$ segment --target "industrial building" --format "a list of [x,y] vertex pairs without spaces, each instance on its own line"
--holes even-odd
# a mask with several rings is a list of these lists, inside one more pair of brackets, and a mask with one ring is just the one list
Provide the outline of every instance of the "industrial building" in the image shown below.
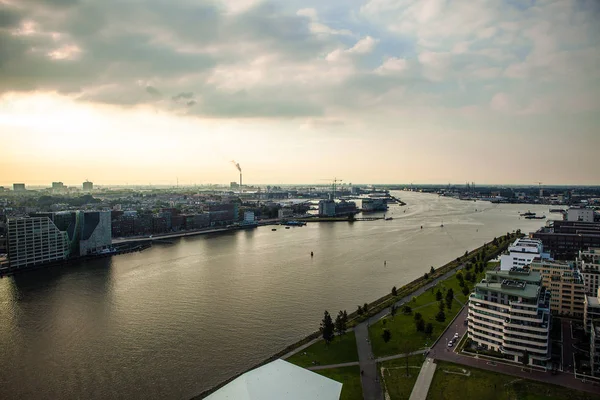
[[348,201],[342,200],[339,202],[330,199],[328,200],[321,200],[319,203],[319,216],[325,217],[344,216],[354,215],[359,212],[357,208],[355,202]]
[[583,279],[573,264],[569,262],[542,260],[537,259],[530,264],[530,270],[541,273],[543,285],[550,291],[552,296],[551,303],[551,311],[555,314],[579,318],[583,318],[584,312],[585,291],[584,286]]
[[519,267],[521,268],[529,265],[535,258],[548,259],[550,258],[550,253],[544,253],[542,241],[528,238],[521,238],[515,240],[508,248],[508,253],[501,255],[501,270],[509,270],[515,267]]
[[84,192],[89,192],[93,191],[93,182],[90,182],[86,180],[87,181],[83,182],[82,187]]
[[541,273],[521,268],[513,268],[508,271],[490,271],[486,273],[486,278],[476,285],[475,290],[469,297],[468,310],[468,337],[481,348],[502,353],[507,360],[521,363],[526,352],[529,356],[529,363],[533,365],[545,366],[551,358],[550,339],[549,335],[551,318],[550,309],[550,293],[542,285]]
[[25,185],[24,183],[13,183],[13,191],[18,192],[24,191],[26,190]]

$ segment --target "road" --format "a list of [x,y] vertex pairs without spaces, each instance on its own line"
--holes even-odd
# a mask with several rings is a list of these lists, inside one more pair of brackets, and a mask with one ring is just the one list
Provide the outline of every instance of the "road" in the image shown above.
[[[528,379],[562,386],[577,390],[600,394],[600,387],[594,385],[590,383],[585,383],[575,378],[573,374],[565,372],[552,375],[551,372],[546,372],[535,370],[522,370],[522,366],[508,364],[500,362],[492,362],[487,359],[470,357],[465,355],[460,355],[454,352],[454,346],[450,351],[446,344],[446,340],[453,336],[456,330],[462,338],[466,331],[466,327],[463,323],[467,316],[468,310],[465,306],[459,314],[452,327],[450,327],[443,333],[441,338],[432,349],[429,356],[437,360],[447,361],[472,367],[519,377],[524,379]],[[567,347],[565,334],[563,346]]]

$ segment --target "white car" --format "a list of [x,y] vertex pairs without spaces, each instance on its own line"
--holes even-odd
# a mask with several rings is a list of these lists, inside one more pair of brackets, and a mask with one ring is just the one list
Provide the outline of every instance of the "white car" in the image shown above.
[[457,333],[454,334],[454,339],[458,339],[459,338],[459,334]]
[[453,346],[453,342],[451,341],[448,342],[448,347],[452,347]]

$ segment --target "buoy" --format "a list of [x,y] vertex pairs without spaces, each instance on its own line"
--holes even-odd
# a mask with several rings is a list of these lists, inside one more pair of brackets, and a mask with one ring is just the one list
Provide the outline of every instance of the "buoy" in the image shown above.
[[421,226],[420,229],[423,229],[423,226]]
[[310,256],[311,255],[312,258],[314,255],[312,251],[311,252]]

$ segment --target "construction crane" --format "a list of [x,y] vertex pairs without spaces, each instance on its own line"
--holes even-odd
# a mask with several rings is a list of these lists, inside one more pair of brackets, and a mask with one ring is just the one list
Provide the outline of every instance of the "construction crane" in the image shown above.
[[321,181],[325,181],[332,182],[332,199],[335,199],[336,187],[337,183],[340,183],[344,180],[340,179],[335,178],[331,179],[321,179]]
[[543,196],[543,192],[541,186],[543,182],[536,182],[539,186],[539,197],[542,198]]

